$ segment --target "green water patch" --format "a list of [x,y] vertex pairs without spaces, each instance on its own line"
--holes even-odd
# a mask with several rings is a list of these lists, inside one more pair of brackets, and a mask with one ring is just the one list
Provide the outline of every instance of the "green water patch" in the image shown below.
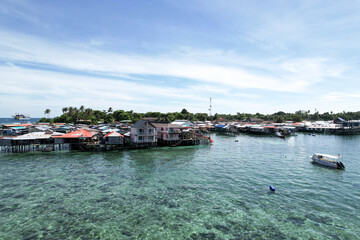
[[[358,188],[360,167],[354,151],[359,153],[359,142],[355,139],[345,139],[323,136],[318,140],[301,135],[285,141],[275,138],[250,137],[245,135],[233,137],[218,137],[214,135],[215,144],[203,147],[157,148],[159,149],[92,153],[70,152],[2,155],[0,161],[0,239],[356,239],[360,235],[358,203],[360,199]],[[331,151],[342,153],[345,164],[352,166],[344,171],[320,168],[311,164],[308,157],[314,152],[326,152]],[[275,193],[269,191],[269,185],[274,185],[276,189]]]

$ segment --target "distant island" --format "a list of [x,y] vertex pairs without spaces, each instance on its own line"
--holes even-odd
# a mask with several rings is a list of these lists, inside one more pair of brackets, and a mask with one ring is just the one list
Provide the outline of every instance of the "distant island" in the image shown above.
[[334,120],[338,118],[341,118],[345,120],[356,120],[360,119],[360,111],[356,112],[345,112],[345,111],[337,113],[329,112],[320,113],[317,111],[311,114],[309,110],[300,110],[293,113],[286,113],[281,111],[271,114],[264,114],[258,113],[254,114],[237,112],[237,114],[221,114],[215,113],[214,115],[210,115],[207,113],[189,113],[186,109],[182,109],[181,112],[171,112],[167,113],[155,112],[138,113],[133,111],[117,110],[114,111],[110,106],[107,110],[94,110],[90,108],[85,108],[82,104],[79,108],[75,107],[66,107],[62,108],[63,115],[52,118],[49,119],[50,109],[45,110],[46,117],[42,118],[39,122],[48,122],[52,123],[56,122],[67,123],[73,123],[96,124],[100,122],[107,123],[112,123],[116,121],[122,121],[127,120],[134,123],[145,117],[155,118],[162,122],[170,123],[177,119],[183,119],[191,121],[214,121],[218,120],[223,121],[240,121],[251,118],[260,119],[264,121],[271,121],[277,123],[282,123],[286,121],[300,122],[303,121],[327,121]]

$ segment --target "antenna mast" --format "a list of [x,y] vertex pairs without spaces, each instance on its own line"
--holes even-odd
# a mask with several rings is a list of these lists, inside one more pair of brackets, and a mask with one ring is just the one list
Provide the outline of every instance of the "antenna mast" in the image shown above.
[[210,108],[208,109],[210,114],[210,119],[212,115],[212,108],[211,101],[212,103],[212,99],[210,96]]

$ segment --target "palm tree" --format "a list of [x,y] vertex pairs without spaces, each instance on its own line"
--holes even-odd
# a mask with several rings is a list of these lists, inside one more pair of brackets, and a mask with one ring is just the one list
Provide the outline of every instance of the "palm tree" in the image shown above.
[[112,107],[109,107],[108,111],[109,113],[112,112],[113,112],[113,111]]
[[73,116],[74,112],[74,108],[70,106],[68,109],[68,112],[71,117]]
[[45,114],[47,114],[48,116],[49,119],[49,113],[50,115],[51,110],[50,109],[46,109],[44,113]]
[[79,120],[79,116],[80,110],[75,107],[74,106],[73,112],[74,110],[74,116],[77,122]]
[[85,114],[88,119],[90,118],[93,112],[94,111],[90,108],[86,108],[85,110]]
[[67,113],[68,109],[68,107],[64,107],[63,109],[62,107],[62,112],[65,113]]
[[81,111],[79,112],[84,112],[84,108],[85,110],[84,105],[81,105],[79,109]]

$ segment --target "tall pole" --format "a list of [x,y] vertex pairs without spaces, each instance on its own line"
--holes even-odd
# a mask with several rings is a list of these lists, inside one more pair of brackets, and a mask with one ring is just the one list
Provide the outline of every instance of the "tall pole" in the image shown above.
[[212,108],[211,101],[212,103],[212,99],[210,96],[210,106],[209,111],[210,115],[209,113],[210,117],[211,120],[212,112]]

